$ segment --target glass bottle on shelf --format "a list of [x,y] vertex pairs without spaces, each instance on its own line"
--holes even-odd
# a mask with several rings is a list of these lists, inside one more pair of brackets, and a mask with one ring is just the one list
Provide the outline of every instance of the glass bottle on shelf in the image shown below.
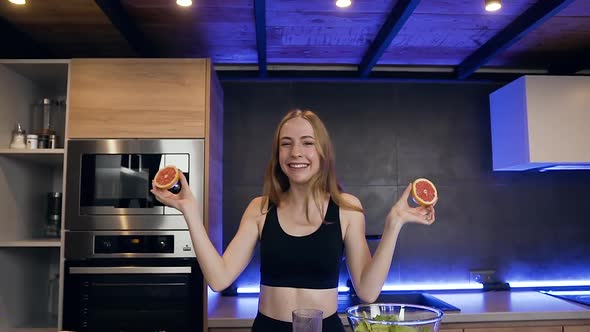
[[19,123],[15,124],[15,128],[12,133],[12,139],[9,146],[12,149],[25,149],[26,147],[26,131],[21,127],[23,126]]
[[33,124],[33,132],[39,136],[39,149],[47,148],[51,148],[52,144],[51,143],[53,137],[53,147],[57,149],[59,137],[56,135],[59,129],[56,122],[61,120],[59,118],[65,106],[65,102],[54,99],[44,98],[34,105],[32,114]]

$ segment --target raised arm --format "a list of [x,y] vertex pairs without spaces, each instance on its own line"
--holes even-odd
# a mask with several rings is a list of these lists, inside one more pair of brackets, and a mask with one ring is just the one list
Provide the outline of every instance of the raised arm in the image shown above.
[[191,236],[197,259],[203,272],[204,276],[211,288],[215,291],[221,291],[228,287],[239,275],[245,268],[251,259],[258,240],[258,222],[261,216],[260,209],[260,197],[251,201],[243,215],[238,229],[236,234],[224,252],[222,256],[220,256],[211,242],[207,235],[199,213],[193,213],[185,215]]
[[[387,216],[384,228],[380,242],[373,256],[371,256],[365,236],[365,221],[363,213],[347,210],[341,211],[341,215],[346,221],[345,243],[348,269],[357,295],[365,302],[374,302],[380,293],[389,271],[399,233],[403,225],[408,222],[414,222],[428,225],[435,221],[433,206],[427,208],[421,207],[414,208],[409,206],[407,202],[411,189],[411,185],[406,188],[400,198],[393,206]],[[349,202],[360,206],[358,199],[351,195],[344,195]]]
[[250,261],[258,239],[258,222],[261,218],[260,207],[260,198],[252,200],[243,215],[237,232],[222,256],[216,250],[209,238],[201,218],[200,208],[189,187],[185,177],[181,174],[182,189],[179,194],[175,195],[165,190],[153,189],[152,192],[158,200],[165,204],[176,208],[182,212],[189,228],[195,254],[206,281],[214,291],[220,291],[228,287],[244,269]]

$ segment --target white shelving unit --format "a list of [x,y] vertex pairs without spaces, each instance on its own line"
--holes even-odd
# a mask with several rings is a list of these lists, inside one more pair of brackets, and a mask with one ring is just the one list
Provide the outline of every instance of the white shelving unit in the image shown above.
[[0,241],[0,248],[14,248],[18,247],[27,248],[42,248],[61,247],[61,241],[58,239],[31,239],[29,240],[5,241]]
[[[57,316],[56,297],[59,293],[50,283],[60,271],[61,240],[45,236],[47,205],[47,193],[52,192],[63,192],[64,149],[13,150],[8,148],[15,124],[20,122],[28,134],[33,124],[33,112],[39,110],[32,106],[43,98],[65,98],[67,89],[68,60],[0,60],[0,272],[0,330],[19,332],[57,332]],[[58,120],[56,128],[59,138],[59,147],[63,146],[65,122],[65,114],[56,114]]]
[[9,328],[3,329],[5,328],[0,327],[0,331],[5,332],[58,332],[58,328]]
[[0,156],[17,160],[21,160],[36,164],[39,164],[62,167],[63,163],[64,155],[64,148],[56,149],[47,149],[31,150],[9,149],[0,149]]
[[58,157],[64,154],[64,148],[52,149],[36,149],[32,150],[26,149],[14,149],[0,148],[0,154],[5,155],[13,156],[18,158],[19,156],[23,158],[31,158],[30,160],[39,156],[54,156]]
[[56,328],[16,328],[12,329],[7,331],[8,332],[56,332],[59,330]]

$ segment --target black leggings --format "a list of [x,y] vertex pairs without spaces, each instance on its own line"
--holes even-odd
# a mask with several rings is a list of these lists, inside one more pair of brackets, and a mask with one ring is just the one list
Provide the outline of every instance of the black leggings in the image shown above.
[[[274,319],[263,314],[258,312],[253,324],[251,331],[254,332],[292,332],[292,323]],[[333,313],[335,314],[323,319],[322,324],[322,332],[345,332],[344,327],[337,313]]]

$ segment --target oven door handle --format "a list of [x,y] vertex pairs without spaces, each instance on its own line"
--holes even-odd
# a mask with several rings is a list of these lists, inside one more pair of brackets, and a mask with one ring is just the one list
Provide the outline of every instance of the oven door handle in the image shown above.
[[69,267],[69,273],[72,274],[191,274],[191,266],[170,266],[166,267],[130,266],[117,266],[115,267]]

